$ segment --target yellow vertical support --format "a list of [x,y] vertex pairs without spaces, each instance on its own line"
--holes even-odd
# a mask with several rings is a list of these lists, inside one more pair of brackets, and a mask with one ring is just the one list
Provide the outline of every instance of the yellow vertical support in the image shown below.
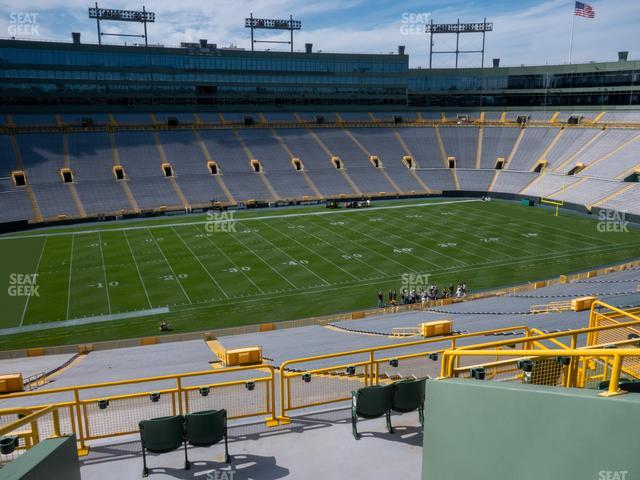
[[560,112],[554,112],[552,116],[548,122],[552,124],[555,123],[558,117]]
[[506,123],[507,119],[507,112],[505,111],[506,112],[501,112],[501,115],[499,121],[501,123]]

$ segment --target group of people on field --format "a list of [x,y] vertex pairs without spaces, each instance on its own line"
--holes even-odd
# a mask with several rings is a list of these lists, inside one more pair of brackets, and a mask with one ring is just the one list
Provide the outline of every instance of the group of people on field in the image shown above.
[[435,285],[430,285],[426,290],[422,287],[419,291],[415,288],[410,289],[406,288],[402,288],[400,294],[400,302],[398,303],[396,290],[389,290],[388,295],[388,299],[386,303],[383,293],[380,289],[377,294],[378,300],[378,308],[392,306],[414,304],[420,302],[424,308],[428,301],[434,301],[439,299],[454,298],[461,298],[467,295],[467,288],[466,283],[459,283],[456,288],[452,283],[448,288],[443,286],[441,290]]

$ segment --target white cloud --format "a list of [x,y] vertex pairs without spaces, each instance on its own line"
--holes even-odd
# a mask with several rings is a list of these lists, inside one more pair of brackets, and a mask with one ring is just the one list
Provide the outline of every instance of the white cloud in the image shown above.
[[[157,13],[157,22],[149,27],[151,42],[177,46],[183,41],[196,41],[202,37],[223,46],[231,43],[250,49],[249,33],[243,28],[245,16],[252,12],[257,16],[288,18],[289,13],[303,20],[303,30],[296,33],[296,47],[301,50],[305,42],[314,43],[314,50],[328,51],[387,53],[396,51],[397,45],[406,45],[413,66],[426,66],[428,62],[428,38],[425,34],[403,35],[401,31],[403,11],[422,13],[429,4],[409,1],[402,4],[349,0],[328,0],[311,3],[298,0],[247,0],[203,2],[199,0],[155,0],[146,6]],[[463,21],[478,21],[487,9],[488,19],[494,22],[494,31],[487,34],[486,65],[494,57],[500,57],[503,65],[562,63],[567,62],[573,0],[543,0],[521,9],[514,2],[507,10],[487,7],[487,3],[476,0],[437,8],[432,12],[437,22],[455,21],[459,16]],[[627,0],[591,0],[596,12],[596,19],[575,18],[574,62],[614,60],[618,50],[631,50],[631,58],[640,58],[640,43],[636,26],[640,18],[640,2]],[[96,41],[95,25],[86,17],[88,2],[84,0],[28,0],[0,0],[0,32],[7,32],[9,11],[35,11],[40,13],[40,33],[41,37],[68,40],[70,30],[82,31],[84,41]],[[137,32],[139,26],[104,22],[106,32]],[[109,0],[108,7],[140,9],[140,1]],[[435,49],[447,49],[452,46],[453,37],[438,36]],[[479,48],[480,36],[463,38],[462,48]],[[461,65],[478,65],[478,56],[463,56]],[[261,38],[286,39],[287,33],[271,35],[269,31],[262,31]],[[434,65],[450,65],[453,58],[434,57]],[[263,44],[261,48],[284,49],[288,47]],[[118,42],[115,37],[109,42]]]

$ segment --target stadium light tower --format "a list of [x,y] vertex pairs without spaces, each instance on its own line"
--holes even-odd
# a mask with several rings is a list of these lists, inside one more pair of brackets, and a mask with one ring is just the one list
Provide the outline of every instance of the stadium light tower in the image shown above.
[[[493,31],[493,23],[488,23],[485,16],[483,23],[460,23],[459,18],[456,24],[434,24],[432,19],[425,27],[425,31],[429,36],[429,68],[432,69],[432,60],[433,54],[455,54],[455,68],[458,69],[458,58],[460,53],[481,53],[482,57],[481,66],[484,67],[485,39],[486,32]],[[456,49],[453,51],[433,51],[433,34],[456,34]],[[481,50],[459,50],[459,43],[460,35],[468,33],[482,33],[482,46]]]
[[[155,13],[146,11],[144,5],[141,11],[136,11],[99,8],[96,1],[95,7],[89,7],[89,19],[96,19],[97,25],[98,41],[101,46],[101,37],[106,36],[135,37],[144,38],[145,46],[148,46],[147,23],[151,23],[155,22]],[[144,34],[127,34],[105,33],[101,32],[101,27],[100,22],[105,20],[143,23],[144,27]]]
[[[251,12],[250,17],[245,18],[245,28],[251,28],[251,49],[253,52],[255,43],[277,43],[290,44],[291,52],[293,52],[293,34],[294,30],[301,30],[301,20],[293,20],[292,15],[291,14],[289,19],[264,19],[254,18]],[[259,40],[254,40],[254,29],[281,30],[290,30],[290,41]]]

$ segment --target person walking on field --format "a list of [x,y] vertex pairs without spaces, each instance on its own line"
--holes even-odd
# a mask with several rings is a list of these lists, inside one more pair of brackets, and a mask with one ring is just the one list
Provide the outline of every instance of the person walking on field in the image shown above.
[[378,294],[378,308],[382,308],[383,306],[383,295],[381,291],[379,291]]

